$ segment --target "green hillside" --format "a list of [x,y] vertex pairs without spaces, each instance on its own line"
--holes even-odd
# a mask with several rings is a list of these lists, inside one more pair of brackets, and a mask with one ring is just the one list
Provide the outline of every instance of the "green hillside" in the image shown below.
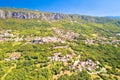
[[[86,16],[77,15],[73,15],[71,16],[75,18],[70,18],[71,15],[65,15],[65,19],[58,19],[60,18],[49,20],[50,19],[45,20],[41,20],[41,18],[28,19],[10,18],[0,19],[0,79],[3,80],[120,80],[120,24],[119,20],[105,18]],[[15,11],[15,9],[1,9],[4,10],[16,12],[22,11],[20,12],[25,12],[27,11],[25,10],[19,9]],[[32,11],[26,10],[29,12],[35,13]],[[53,13],[44,13],[50,15]],[[42,13],[37,11],[37,14]]]

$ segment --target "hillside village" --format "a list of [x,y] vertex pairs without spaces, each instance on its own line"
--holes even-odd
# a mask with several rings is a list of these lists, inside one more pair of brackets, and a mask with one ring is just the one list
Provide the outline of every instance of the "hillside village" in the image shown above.
[[[23,41],[25,40],[27,44],[29,42],[31,44],[37,44],[52,43],[60,42],[61,43],[66,43],[66,40],[70,40],[71,41],[75,39],[78,39],[76,38],[80,36],[80,35],[71,31],[69,31],[65,33],[64,30],[53,27],[54,28],[52,28],[55,33],[59,36],[55,36],[51,37],[49,36],[43,37],[39,37],[37,36],[33,37],[27,36],[25,39],[24,35],[20,38],[19,39],[18,35],[10,33],[13,31],[11,30],[7,30],[3,32],[1,30],[0,39],[0,40],[5,42],[6,41],[14,41],[16,42]],[[49,58],[50,62],[57,62],[57,61],[59,62],[66,63],[66,64],[68,67],[69,68],[72,70],[79,71],[86,70],[91,73],[93,72],[95,73],[96,71],[96,73],[100,71],[100,70],[104,68],[105,67],[101,67],[101,65],[99,61],[94,61],[90,59],[88,59],[85,61],[81,61],[80,59],[80,55],[76,55],[73,50],[72,52],[71,50],[71,53],[63,56],[60,54],[62,54],[61,52],[57,52],[53,54],[54,55],[50,57],[49,55],[48,60]],[[97,40],[91,39],[93,38],[84,40],[85,44],[89,44],[92,45],[97,44],[97,41],[101,42],[105,44],[120,44],[120,42],[119,42],[120,40],[111,40],[113,41],[109,42],[104,38],[102,37],[97,37]],[[21,57],[20,53],[15,53],[11,54],[8,58],[5,58],[6,61],[15,60],[16,60],[20,59],[20,55]],[[67,48],[69,47],[62,46],[58,46],[55,48]],[[74,62],[70,63],[68,63],[72,60]],[[77,58],[77,60],[74,60],[74,58]],[[119,36],[118,33],[117,36]],[[104,42],[105,41],[106,41],[108,42]]]
[[[60,51],[59,53],[54,53],[54,56],[50,57],[49,56],[50,61],[54,62],[55,61],[59,61],[65,63],[67,63],[65,64],[70,66],[67,66],[71,69],[75,70],[76,71],[81,71],[85,69],[89,72],[91,73],[94,72],[99,72],[97,70],[101,70],[103,68],[101,66],[101,69],[100,68],[99,64],[100,66],[100,62],[98,61],[95,62],[89,59],[85,61],[80,61],[80,55],[76,56],[74,55],[76,54],[66,54],[68,55],[61,57],[63,56],[59,56],[61,55]],[[79,59],[74,61],[73,59],[74,62],[70,63],[68,62],[74,58],[72,57],[75,57]]]
[[23,11],[15,9],[12,10],[6,9],[0,11],[0,66],[0,79],[5,80],[61,80],[97,80],[120,80],[120,64],[119,66],[120,60],[120,30],[119,26],[120,24],[118,20],[114,20],[112,19],[95,17],[79,15],[71,15],[55,13],[45,13],[37,11],[31,11],[27,10],[27,11],[23,9]]
[[[0,34],[0,41],[13,41],[17,42],[24,41],[33,43],[37,43],[40,44],[54,42],[52,43],[58,42],[65,43],[66,40],[68,40],[72,41],[74,39],[78,39],[76,38],[80,36],[80,34],[72,32],[73,31],[68,31],[65,33],[64,34],[65,31],[64,30],[53,27],[54,28],[52,28],[56,35],[51,37],[51,36],[42,37],[38,36],[33,37],[35,36],[30,36],[24,37],[24,36],[23,34],[20,38],[18,34],[12,34],[12,30],[10,30],[2,31],[1,29]],[[106,38],[101,36],[97,36],[96,39],[91,39],[93,38],[88,39],[88,38],[85,40],[80,40],[85,42],[85,44],[89,44],[92,45],[100,43],[105,44],[115,44],[113,45],[118,44],[120,44],[120,40],[115,39],[112,37],[108,38],[110,39],[106,39]],[[116,36],[120,36],[118,32],[116,35]]]

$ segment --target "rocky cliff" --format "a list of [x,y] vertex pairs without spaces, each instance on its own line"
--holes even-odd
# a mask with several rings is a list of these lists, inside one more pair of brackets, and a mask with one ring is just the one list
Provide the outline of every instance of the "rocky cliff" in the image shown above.
[[49,20],[55,20],[68,19],[73,21],[78,20],[83,20],[95,22],[102,22],[111,21],[111,19],[105,18],[93,17],[89,16],[77,15],[71,15],[56,13],[48,13],[37,11],[33,11],[25,9],[12,9],[0,8],[0,19],[14,18],[23,19],[34,19]]
[[37,18],[44,20],[55,20],[68,18],[68,16],[63,14],[55,13],[45,13],[37,11],[31,11],[25,10],[27,11],[23,10],[12,10],[12,11],[8,9],[7,10],[5,9],[0,9],[0,19],[14,18],[23,19],[39,19]]

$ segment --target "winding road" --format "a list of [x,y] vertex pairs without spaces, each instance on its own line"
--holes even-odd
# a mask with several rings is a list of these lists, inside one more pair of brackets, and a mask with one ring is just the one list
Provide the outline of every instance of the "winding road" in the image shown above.
[[12,70],[12,69],[16,68],[16,64],[13,64],[15,65],[11,67],[7,72],[8,73],[5,73],[1,79],[1,80],[5,80],[5,78]]

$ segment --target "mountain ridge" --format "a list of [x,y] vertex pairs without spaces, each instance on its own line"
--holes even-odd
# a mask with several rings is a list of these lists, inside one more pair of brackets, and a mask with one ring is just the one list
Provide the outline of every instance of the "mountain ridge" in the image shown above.
[[67,19],[73,21],[79,20],[83,20],[93,22],[101,23],[109,21],[113,21],[114,20],[106,17],[97,17],[84,15],[74,14],[70,14],[56,13],[48,12],[44,12],[33,10],[24,9],[10,8],[0,8],[0,19],[14,18],[23,19],[33,19],[48,20],[60,20]]

